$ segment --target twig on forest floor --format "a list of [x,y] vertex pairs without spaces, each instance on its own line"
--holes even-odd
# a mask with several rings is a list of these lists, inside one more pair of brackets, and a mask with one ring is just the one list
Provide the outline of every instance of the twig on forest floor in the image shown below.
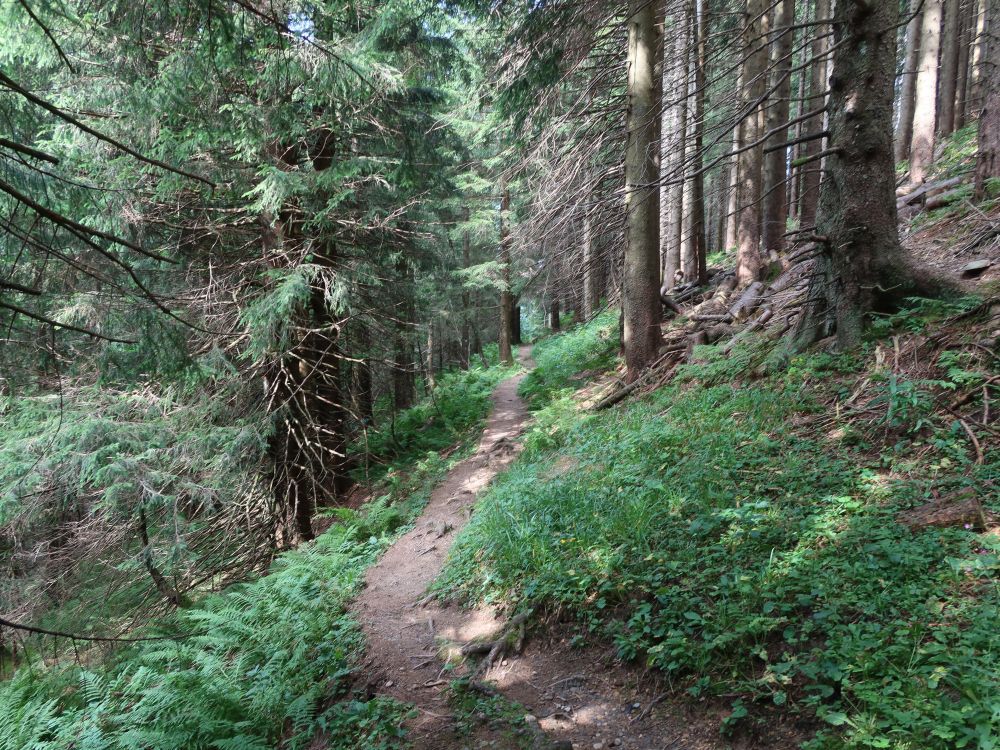
[[669,692],[663,692],[653,698],[646,708],[642,710],[639,714],[631,719],[629,723],[635,723],[645,718],[657,704],[661,702],[668,696]]

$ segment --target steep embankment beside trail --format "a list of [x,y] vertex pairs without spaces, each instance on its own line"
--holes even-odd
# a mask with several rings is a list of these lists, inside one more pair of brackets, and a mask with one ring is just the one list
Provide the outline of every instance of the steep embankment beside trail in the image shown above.
[[[1000,610],[1000,453],[996,446],[1000,302],[967,298],[951,302],[915,300],[907,310],[877,319],[862,349],[841,354],[822,347],[773,372],[762,372],[748,352],[701,346],[670,382],[615,408],[593,413],[594,381],[617,349],[615,316],[610,314],[536,346],[537,367],[521,386],[536,412],[521,455],[480,500],[435,588],[441,595],[474,603],[501,603],[509,611],[530,611],[536,640],[551,634],[576,647],[612,645],[621,659],[649,665],[648,680],[663,684],[650,719],[675,726],[679,715],[691,724],[673,736],[677,747],[892,747],[991,747],[998,738],[997,614]],[[659,748],[629,722],[631,702],[622,702],[604,739],[620,737],[624,747]],[[561,713],[569,721],[588,723],[586,687],[562,691]],[[503,668],[485,675],[503,685]]]

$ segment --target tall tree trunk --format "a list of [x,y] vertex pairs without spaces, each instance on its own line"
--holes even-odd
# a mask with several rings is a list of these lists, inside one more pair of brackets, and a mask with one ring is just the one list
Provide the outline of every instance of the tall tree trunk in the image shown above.
[[1000,0],[987,0],[986,15],[985,55],[983,60],[982,85],[985,100],[983,109],[979,119],[978,148],[975,176],[974,196],[978,200],[982,199],[986,192],[986,181],[991,178],[1000,178]]
[[623,269],[623,345],[629,381],[633,381],[655,357],[661,340],[660,328],[661,304],[659,296],[659,194],[656,185],[659,178],[658,144],[659,140],[657,57],[659,40],[653,3],[643,0],[629,0],[628,35],[627,127],[628,139],[625,160],[626,245]]
[[393,346],[392,382],[393,386],[393,406],[396,411],[402,411],[413,405],[415,387],[413,374],[412,343],[410,339],[410,331],[415,315],[412,292],[413,286],[412,270],[401,255],[396,267],[398,284],[403,290],[404,299],[397,307]]
[[894,156],[896,163],[906,159],[910,152],[914,111],[914,101],[916,88],[920,46],[920,33],[923,14],[915,12],[922,6],[923,0],[911,0],[910,12],[915,13],[907,25],[905,40],[905,55],[900,88],[900,95],[894,144]]
[[688,0],[692,15],[694,84],[693,157],[688,164],[694,172],[691,185],[692,199],[691,234],[693,263],[692,278],[702,284],[707,283],[707,268],[705,190],[704,175],[702,171],[703,159],[702,152],[705,116],[706,58],[706,42],[708,31],[706,11],[706,0]]
[[717,175],[717,188],[715,192],[716,214],[716,225],[714,241],[710,247],[716,251],[727,249],[725,245],[726,240],[728,200],[728,191],[730,180],[730,173],[733,166],[727,162],[723,162]]
[[548,317],[548,327],[553,331],[560,331],[560,301],[557,293],[552,298],[549,306]]
[[[665,41],[662,45],[661,72],[661,128],[660,151],[661,176],[668,180],[660,186],[660,252],[661,284],[665,289],[673,285],[673,276],[679,264],[679,247],[674,247],[673,216],[672,208],[677,197],[678,190],[684,188],[673,182],[678,169],[682,164],[677,147],[679,127],[679,105],[678,88],[681,69],[675,64],[679,33],[672,44]],[[665,21],[671,28],[676,28],[673,17]]]
[[[737,231],[737,285],[743,287],[762,277],[763,265],[760,249],[760,208],[762,168],[762,147],[759,145],[742,151],[738,158],[738,203],[739,209]],[[760,138],[760,100],[764,93],[767,61],[767,47],[761,43],[766,15],[765,0],[747,0],[745,6],[743,44],[743,90],[741,100],[741,112],[743,116],[741,142],[748,145]]]
[[835,300],[838,343],[844,348],[860,344],[863,316],[874,308],[876,290],[894,287],[903,271],[897,229],[892,116],[896,59],[896,25],[900,13],[897,2],[838,2],[835,16],[836,42],[830,101],[830,143],[836,154],[832,156],[821,199],[819,233],[827,238],[834,281],[832,292]]
[[942,4],[942,0],[924,0],[924,7],[921,30],[920,65],[917,76],[910,156],[910,182],[921,183],[926,179],[927,171],[933,161],[935,140],[936,107]]
[[687,169],[686,161],[688,113],[687,23],[680,23],[681,33],[674,33],[674,45],[668,45],[664,39],[663,49],[672,48],[669,67],[664,62],[663,77],[671,80],[669,98],[674,104],[670,107],[672,127],[669,168],[666,173],[670,181],[668,193],[670,203],[665,207],[661,206],[661,212],[667,211],[667,235],[663,242],[665,250],[661,285],[668,290],[676,284],[681,265],[682,245],[684,241],[683,223],[686,194],[685,180],[681,178]]
[[427,325],[426,355],[425,366],[425,389],[429,393],[436,387],[435,376],[434,356],[435,350],[434,323],[433,318]]
[[[742,120],[735,125],[733,132],[732,145],[733,156],[729,168],[729,177],[726,208],[726,223],[724,245],[725,250],[735,249],[737,245],[739,174],[738,156],[739,150],[742,146]],[[742,95],[743,81],[742,66],[737,74],[736,89],[736,97],[738,101]]]
[[521,306],[513,303],[517,300],[512,301],[511,326],[511,341],[512,345],[520,345],[523,343],[521,337]]
[[357,346],[362,355],[360,361],[354,362],[351,369],[352,400],[356,416],[367,425],[372,425],[374,421],[374,407],[372,370],[370,360],[370,333],[362,320],[357,326]]
[[582,238],[584,271],[584,304],[585,316],[589,319],[595,315],[600,305],[601,277],[600,260],[596,252],[595,243],[592,227],[592,212],[589,207],[584,210]]
[[973,20],[970,10],[974,3],[970,0],[960,0],[961,16],[960,20],[958,72],[955,100],[954,129],[958,130],[965,126],[968,116],[969,70],[972,27]]
[[[788,215],[791,220],[797,221],[799,217],[799,195],[801,179],[801,168],[794,165],[801,151],[801,144],[797,144],[792,149],[792,158],[790,168],[790,177],[788,187]],[[805,87],[806,75],[804,71],[799,71],[796,100],[797,104],[796,118],[802,115],[808,108],[805,98],[806,92]],[[794,127],[794,137],[797,141],[803,133],[803,123],[798,121]]]
[[[696,251],[693,227],[694,209],[694,201],[693,180],[692,176],[686,176],[682,205],[680,270],[684,281],[695,281]],[[683,159],[686,171],[690,172],[692,162],[694,158],[694,148],[693,127],[694,109],[691,103],[693,84],[693,77],[691,73],[691,51],[690,46],[687,51],[687,58],[688,62],[687,91],[689,103],[687,110],[687,136]]]
[[971,82],[970,111],[975,112],[982,107],[985,97],[983,88],[984,68],[987,61],[986,50],[988,39],[987,31],[988,15],[987,7],[990,0],[971,0],[975,5],[974,33],[972,47],[972,59],[970,68]]
[[[793,41],[794,0],[780,0],[775,9],[773,33],[778,35],[772,45],[771,65],[775,79],[773,101],[767,110],[767,131],[778,131],[765,145],[779,145],[787,141],[791,91],[791,57]],[[765,251],[769,254],[778,254],[784,250],[784,234],[786,230],[787,206],[785,186],[786,178],[787,148],[780,148],[767,154],[765,158],[763,207],[764,211],[763,233]]]
[[[460,353],[461,364],[464,369],[468,369],[471,357],[471,341],[470,337],[471,315],[471,296],[469,290],[463,285],[461,298],[462,308],[462,324],[460,338],[461,355]],[[470,235],[467,228],[463,231],[462,246],[462,268],[469,268],[471,261]],[[467,227],[469,220],[469,210],[467,206],[464,210],[464,221]]]
[[[815,4],[815,18],[814,37],[811,47],[813,61],[810,70],[809,98],[806,107],[806,113],[820,108],[824,105],[827,84],[827,63],[826,54],[828,47],[826,36],[829,30],[829,26],[818,22],[829,17],[830,11],[830,0],[818,0]],[[822,176],[821,162],[813,160],[800,166],[800,226],[805,229],[816,225],[816,211],[819,199]],[[802,147],[802,159],[813,158],[823,150],[823,140],[816,137],[823,129],[823,118],[818,115],[811,118],[804,123],[805,136],[812,136]]]
[[941,63],[939,85],[937,132],[944,137],[954,131],[955,113],[955,101],[958,73],[960,24],[959,7],[959,0],[945,0],[941,45]]

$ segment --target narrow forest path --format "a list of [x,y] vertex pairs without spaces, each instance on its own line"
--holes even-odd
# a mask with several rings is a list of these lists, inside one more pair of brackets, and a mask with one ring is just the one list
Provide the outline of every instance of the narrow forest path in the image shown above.
[[[413,529],[397,541],[367,573],[365,587],[353,605],[367,641],[365,672],[373,691],[415,705],[417,714],[408,727],[410,740],[418,750],[459,750],[463,748],[532,748],[536,750],[610,748],[616,747],[649,750],[724,747],[718,736],[718,714],[705,706],[696,711],[664,702],[655,685],[637,670],[621,666],[607,649],[574,647],[568,634],[530,637],[523,653],[501,660],[482,679],[497,687],[504,697],[518,702],[539,721],[479,722],[472,734],[459,732],[448,698],[448,681],[465,673],[463,668],[445,672],[442,657],[448,646],[490,637],[503,627],[504,619],[492,606],[469,609],[425,600],[427,588],[440,572],[456,534],[467,521],[478,495],[516,456],[521,444],[517,440],[530,417],[526,406],[516,393],[524,373],[504,381],[494,392],[492,414],[475,453],[456,466],[435,490]],[[530,347],[521,347],[518,358],[530,369]]]

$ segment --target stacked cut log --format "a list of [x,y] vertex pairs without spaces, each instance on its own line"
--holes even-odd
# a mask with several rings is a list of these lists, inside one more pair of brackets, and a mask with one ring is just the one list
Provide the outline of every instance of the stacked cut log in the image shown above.
[[960,175],[955,177],[923,184],[915,189],[910,184],[897,190],[897,212],[901,218],[909,218],[923,210],[930,210],[941,207],[950,203],[962,195],[963,190],[962,183],[966,181],[966,175]]

